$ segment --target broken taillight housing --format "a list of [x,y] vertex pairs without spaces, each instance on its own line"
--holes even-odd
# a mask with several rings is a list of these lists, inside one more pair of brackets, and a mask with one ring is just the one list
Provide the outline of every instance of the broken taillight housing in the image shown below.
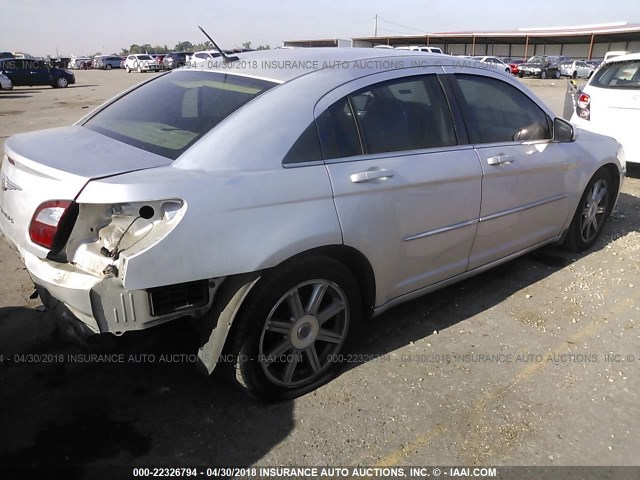
[[64,200],[46,201],[36,209],[29,226],[29,235],[32,242],[48,249],[55,249],[58,234],[72,210],[73,201]]

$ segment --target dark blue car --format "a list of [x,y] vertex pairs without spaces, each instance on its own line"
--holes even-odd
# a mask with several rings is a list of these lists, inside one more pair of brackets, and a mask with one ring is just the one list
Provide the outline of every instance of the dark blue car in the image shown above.
[[71,84],[75,84],[75,76],[71,71],[52,67],[46,61],[31,59],[26,59],[6,58],[0,60],[0,72],[7,76],[12,82],[14,86],[32,86],[49,85],[55,88],[64,88]]

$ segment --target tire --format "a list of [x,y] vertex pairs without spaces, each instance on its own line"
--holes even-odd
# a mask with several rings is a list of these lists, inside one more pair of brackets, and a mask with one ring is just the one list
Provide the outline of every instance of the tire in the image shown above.
[[592,178],[588,184],[581,198],[571,223],[565,242],[565,246],[572,251],[581,252],[589,249],[595,244],[612,209],[615,196],[615,187],[610,174],[604,169],[600,169]]
[[137,71],[138,73],[142,73],[142,70],[140,66],[138,66]]
[[111,70],[112,68],[113,67],[109,64],[106,64],[105,69],[107,70]]
[[554,73],[554,78],[556,79],[560,79],[561,75],[559,70],[556,70],[555,75]]
[[519,79],[520,78],[523,78],[525,76],[522,74],[518,74]]
[[125,67],[126,73],[130,73],[131,71],[131,70],[128,65],[126,66]]
[[61,76],[57,78],[54,83],[54,88],[65,88],[67,87],[69,83],[67,79],[63,76]]
[[577,71],[574,71],[572,75],[571,75],[573,79],[576,79],[577,77]]
[[540,79],[545,79],[547,78],[547,74],[546,70],[542,70],[540,74]]
[[589,79],[591,78],[594,72],[593,71],[589,72],[589,73],[587,77]]
[[[234,361],[223,365],[228,376],[248,393],[264,401],[271,402],[296,398],[317,388],[334,378],[339,366],[339,357],[348,345],[359,325],[362,312],[361,297],[355,278],[344,265],[330,257],[314,256],[291,261],[266,273],[251,291],[241,308],[236,319],[227,351]],[[318,301],[315,306],[311,300],[315,293]]]

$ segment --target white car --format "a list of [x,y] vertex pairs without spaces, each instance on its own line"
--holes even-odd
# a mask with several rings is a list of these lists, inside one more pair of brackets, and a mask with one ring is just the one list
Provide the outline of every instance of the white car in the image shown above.
[[573,78],[589,78],[593,73],[596,68],[592,65],[588,64],[584,61],[578,60],[573,61],[567,61],[563,62],[559,65],[560,75]]
[[147,71],[153,71],[157,72],[161,69],[158,63],[154,58],[147,54],[134,54],[128,56],[125,61],[125,69],[127,73],[129,73],[134,70],[140,73]]
[[73,69],[80,69],[84,67],[85,63],[89,62],[90,64],[92,61],[92,59],[88,57],[75,57],[71,59],[69,63],[68,68]]
[[0,90],[11,90],[13,89],[13,85],[11,80],[5,75],[1,73],[0,74]]
[[187,61],[187,65],[193,68],[213,68],[219,63],[221,63],[221,56],[219,52],[215,50],[211,51],[200,51],[196,52],[188,57]]
[[511,70],[510,66],[498,58],[491,56],[471,56],[470,59],[482,63],[486,64],[497,70],[505,72],[511,74]]
[[430,53],[443,54],[442,50],[441,49],[437,47],[423,46],[403,46],[399,47],[394,47],[398,50],[406,50],[419,52],[426,53]]
[[198,334],[198,363],[207,374],[220,367],[239,385],[264,400],[288,399],[303,395],[330,380],[347,357],[349,345],[373,317],[401,303],[479,273],[545,245],[562,243],[572,250],[584,251],[595,244],[615,203],[625,172],[616,140],[580,130],[558,117],[518,80],[478,64],[464,65],[451,56],[364,48],[307,48],[254,52],[210,70],[179,68],[133,88],[72,125],[8,137],[1,171],[0,230],[21,256],[45,306],[87,333],[108,335],[148,329],[169,321],[189,322]]
[[631,52],[627,51],[607,51],[605,55],[603,61],[606,61],[616,57],[631,54]]
[[640,124],[640,53],[615,57],[601,64],[578,95],[576,105],[571,122],[587,130],[616,138],[624,146],[626,161],[634,163],[640,163],[640,138],[638,134],[638,128]]

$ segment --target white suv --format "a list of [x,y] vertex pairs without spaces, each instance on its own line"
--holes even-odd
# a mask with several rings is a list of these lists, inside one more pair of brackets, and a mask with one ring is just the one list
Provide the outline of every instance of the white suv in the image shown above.
[[187,63],[190,67],[195,68],[214,68],[217,66],[216,61],[220,62],[221,54],[216,50],[212,50],[210,51],[200,51],[193,54],[187,59]]
[[443,54],[443,52],[440,48],[436,47],[422,46],[403,46],[401,47],[395,47],[396,49],[401,50],[405,50],[421,52],[426,53],[432,53]]
[[144,71],[153,71],[157,72],[160,70],[160,66],[154,58],[147,54],[134,54],[128,56],[125,61],[125,69],[127,73],[130,73],[133,69],[140,73]]
[[638,126],[640,122],[640,53],[618,56],[602,64],[591,77],[583,89],[578,93],[578,97],[571,122],[587,130],[616,138],[624,146],[626,161],[634,163],[640,163],[640,142],[638,138]]

